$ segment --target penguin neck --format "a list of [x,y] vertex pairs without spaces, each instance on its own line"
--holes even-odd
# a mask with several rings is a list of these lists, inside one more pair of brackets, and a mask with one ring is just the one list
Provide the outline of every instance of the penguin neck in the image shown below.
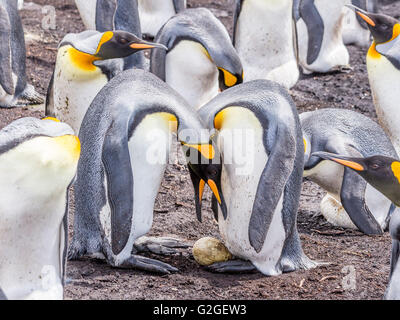
[[183,96],[194,108],[198,108],[208,102],[218,94],[219,90],[219,73],[217,68],[206,49],[200,43],[188,40],[182,40],[166,55],[166,82]]
[[99,68],[93,64],[96,61],[101,59],[95,57],[92,55],[79,51],[71,46],[68,50],[68,54],[71,62],[73,63],[75,67],[88,72],[94,71]]
[[[382,56],[377,50],[376,46],[379,45],[374,40],[373,42],[369,49],[368,54],[368,58],[377,59],[381,58]],[[400,34],[400,24],[396,24],[393,28],[393,33],[392,37],[389,41],[379,44],[385,44],[389,43],[397,38]]]

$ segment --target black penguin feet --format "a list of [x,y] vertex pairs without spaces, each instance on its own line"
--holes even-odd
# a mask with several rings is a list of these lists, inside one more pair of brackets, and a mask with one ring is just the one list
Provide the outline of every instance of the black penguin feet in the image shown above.
[[187,248],[191,246],[190,245],[183,243],[179,240],[167,237],[162,237],[158,238],[152,237],[141,237],[135,242],[134,247],[137,251],[135,252],[149,252],[160,255],[173,255],[179,251],[175,249]]
[[170,265],[157,260],[144,257],[137,255],[133,255],[126,260],[120,265],[117,267],[127,269],[136,269],[148,272],[151,272],[161,274],[169,274],[173,272],[178,272],[178,269]]
[[226,262],[215,263],[211,265],[206,267],[207,270],[211,272],[218,273],[248,273],[253,272],[257,270],[255,266],[249,261],[246,261],[237,259],[235,260],[230,260]]

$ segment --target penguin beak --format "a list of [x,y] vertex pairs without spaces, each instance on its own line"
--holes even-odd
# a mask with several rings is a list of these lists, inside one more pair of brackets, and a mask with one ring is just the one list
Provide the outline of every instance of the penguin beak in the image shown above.
[[350,168],[356,171],[360,172],[365,171],[364,167],[361,163],[360,164],[361,160],[353,158],[341,156],[335,154],[331,154],[326,152],[315,152],[310,156],[314,156],[319,157],[323,159],[333,161],[337,163]]
[[220,67],[218,68],[222,74],[223,80],[223,84],[225,88],[229,88],[239,84],[243,83],[243,75],[235,75],[223,68]]
[[375,27],[376,25],[375,21],[369,16],[369,13],[363,10],[362,9],[350,4],[347,4],[349,5],[345,5],[349,8],[355,10],[356,14],[360,16],[369,26]]
[[162,44],[149,42],[142,40],[140,41],[131,43],[130,46],[132,49],[139,50],[144,50],[148,49],[159,48],[168,51],[168,48]]
[[219,182],[216,182],[210,179],[207,182],[207,183],[212,191],[221,209],[223,216],[226,221],[227,218],[227,209],[226,205],[222,192],[221,187]]

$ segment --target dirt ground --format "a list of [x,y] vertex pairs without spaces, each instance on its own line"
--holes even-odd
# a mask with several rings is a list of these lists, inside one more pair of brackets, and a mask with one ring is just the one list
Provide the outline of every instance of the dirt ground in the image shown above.
[[[85,260],[68,262],[67,271],[68,283],[65,288],[65,299],[249,299],[382,299],[388,280],[391,241],[388,235],[369,237],[358,232],[333,227],[320,216],[319,203],[325,193],[312,182],[304,182],[298,220],[298,225],[305,254],[314,260],[330,262],[329,265],[306,271],[300,271],[275,277],[266,277],[258,273],[237,275],[220,275],[207,272],[194,261],[190,249],[173,256],[158,258],[180,269],[179,273],[162,276],[131,270],[113,269],[101,261]],[[35,4],[26,1],[25,9],[21,12],[27,39],[27,70],[30,81],[40,93],[45,94],[55,61],[57,44],[66,33],[84,31],[83,26],[73,0],[35,0]],[[353,71],[349,73],[317,75],[303,77],[291,91],[300,112],[330,107],[353,109],[375,119],[365,64],[366,49],[349,46]],[[167,170],[155,207],[154,223],[151,236],[172,236],[192,244],[201,237],[208,236],[219,237],[217,224],[212,217],[211,211],[204,210],[203,224],[197,222],[194,212],[194,196],[187,169],[180,165],[170,165]],[[190,7],[208,7],[232,32],[233,0],[214,1],[210,0],[187,0]],[[0,129],[13,120],[24,116],[44,117],[43,108],[23,108],[19,109],[0,109]],[[45,4],[56,7],[56,30],[44,30],[40,22],[47,16]],[[384,1],[381,11],[398,17],[400,13],[400,2]],[[351,289],[348,285],[349,274],[355,274],[355,283]],[[208,190],[204,209],[210,206],[210,194]],[[70,225],[73,220],[73,199],[71,199]]]

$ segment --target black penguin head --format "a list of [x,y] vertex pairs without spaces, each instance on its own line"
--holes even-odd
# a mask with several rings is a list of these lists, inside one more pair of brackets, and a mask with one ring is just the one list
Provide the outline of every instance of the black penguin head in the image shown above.
[[201,221],[201,207],[204,189],[206,184],[210,187],[220,207],[225,219],[227,218],[227,209],[222,191],[221,182],[222,165],[220,156],[211,142],[209,144],[189,145],[191,144],[182,143],[182,147],[187,160],[188,166],[195,192],[196,213],[199,221]]
[[352,5],[348,5],[348,7],[353,8],[358,16],[359,16],[366,22],[368,27],[370,30],[376,44],[381,44],[390,41],[398,36],[400,32],[400,28],[399,21],[387,15],[381,14],[370,13]]
[[131,33],[123,31],[106,31],[102,36],[98,45],[95,57],[104,60],[106,59],[123,58],[128,56],[139,51],[147,49],[160,48],[166,50],[168,49],[165,46],[157,43],[148,42],[141,39]]
[[355,171],[367,181],[368,183],[381,192],[394,203],[398,206],[400,206],[400,161],[389,157],[378,155],[366,158],[361,158],[349,157],[323,152],[317,152],[312,154],[312,156],[316,156],[326,160],[330,160],[349,168]]
[[231,72],[222,67],[218,67],[219,73],[219,86],[221,90],[225,90],[236,85],[243,83],[243,72],[240,74]]

